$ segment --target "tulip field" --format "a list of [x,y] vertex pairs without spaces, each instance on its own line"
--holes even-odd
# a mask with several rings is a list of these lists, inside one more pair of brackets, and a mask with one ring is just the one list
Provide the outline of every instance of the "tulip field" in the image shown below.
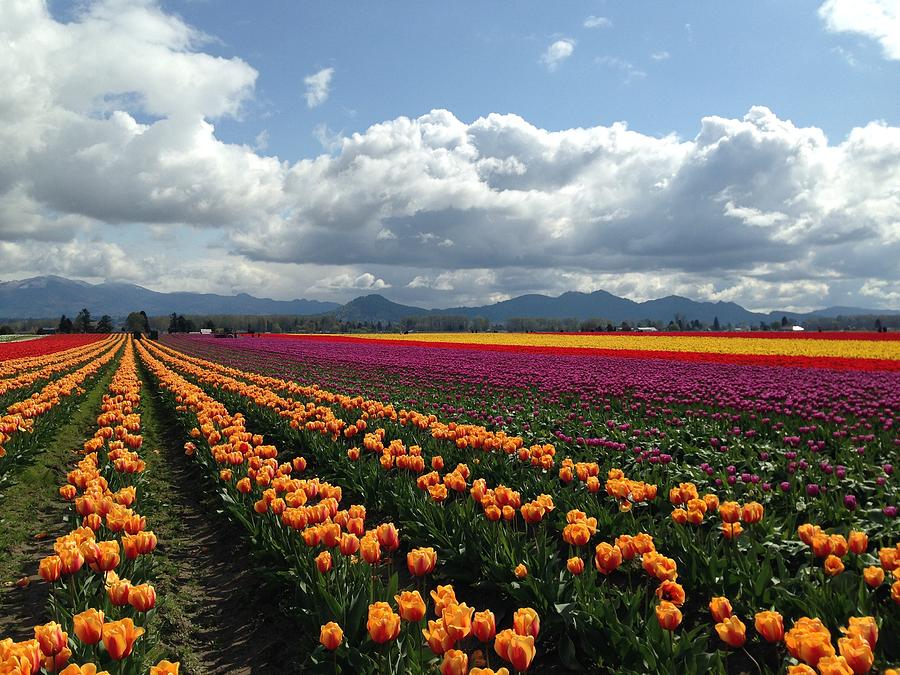
[[[900,663],[900,492],[894,468],[900,463],[900,337],[897,333],[561,334],[489,334],[170,336],[158,341],[121,336],[57,337],[0,345],[0,492],[32,504],[22,485],[38,458],[60,452],[51,495],[28,508],[53,513],[59,536],[36,536],[13,517],[5,495],[0,502],[0,541],[25,531],[13,552],[21,562],[0,595],[0,673],[350,673],[758,673],[827,674],[896,673]],[[178,645],[173,615],[186,606],[193,632],[202,632],[203,605],[190,609],[191,591],[166,581],[179,561],[172,515],[177,492],[199,495],[189,508],[236,537],[210,536],[203,549],[218,547],[230,559],[215,586],[229,588],[228,571],[244,569],[268,595],[233,622],[235,635],[258,614],[270,617],[292,652],[259,646],[256,666],[212,660],[232,637],[218,633],[202,658],[186,663],[191,648]],[[62,446],[60,435],[77,415],[87,416],[76,447]],[[39,599],[38,622],[15,619],[25,596]],[[192,577],[211,573],[206,564],[189,562]],[[147,435],[149,420],[166,433]]]

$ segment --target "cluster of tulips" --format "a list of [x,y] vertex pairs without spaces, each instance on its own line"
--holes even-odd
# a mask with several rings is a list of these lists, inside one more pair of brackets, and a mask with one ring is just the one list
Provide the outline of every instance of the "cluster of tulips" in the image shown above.
[[[292,427],[323,434],[336,440],[340,437],[351,438],[367,430],[370,419],[383,419],[430,432],[431,438],[451,442],[458,449],[471,449],[515,455],[522,461],[543,470],[553,466],[556,449],[552,444],[536,444],[525,449],[522,436],[510,436],[502,431],[493,432],[480,425],[462,425],[455,422],[443,423],[433,415],[402,409],[398,411],[391,405],[361,397],[350,397],[326,391],[316,386],[304,387],[283,379],[264,376],[182,354],[163,345],[154,347],[155,353],[162,354],[185,372],[202,383],[246,396],[257,405],[273,409],[289,420]],[[393,457],[408,454],[408,450],[399,445],[378,447],[382,438],[375,438],[367,434],[363,444],[366,448],[383,456],[386,452]],[[335,415],[332,406],[341,411],[358,411],[361,417],[350,423]],[[311,399],[306,403],[276,395],[272,390],[283,391],[292,396]],[[382,466],[390,469],[394,462],[386,459]]]
[[[866,554],[869,543],[869,537],[865,532],[854,530],[846,536],[839,533],[827,533],[820,526],[806,523],[799,526],[797,532],[798,536],[811,550],[815,557],[823,559],[823,570],[826,575],[832,577],[838,576],[846,569],[843,560],[850,552],[859,557]],[[900,606],[900,541],[892,547],[882,547],[878,552],[879,565],[868,565],[863,570],[863,578],[867,586],[873,589],[879,588],[892,574],[891,597]]]
[[[0,416],[0,477],[4,472],[3,460],[6,456],[10,441],[20,432],[33,432],[35,420],[57,407],[61,401],[78,393],[83,393],[81,386],[85,381],[94,376],[115,357],[121,347],[124,337],[106,339],[101,343],[87,346],[87,354],[80,352],[65,362],[64,374],[48,383],[43,388],[29,396],[8,406],[7,414]],[[70,369],[86,359],[87,363],[76,370]],[[23,447],[20,452],[26,452]]]
[[[72,503],[76,513],[82,517],[81,526],[56,539],[53,554],[40,560],[39,575],[52,586],[51,609],[58,620],[34,627],[35,639],[18,643],[6,642],[9,669],[0,672],[31,675],[41,670],[69,675],[101,673],[96,663],[106,661],[115,673],[140,673],[147,649],[135,657],[135,646],[144,635],[146,623],[156,603],[156,591],[149,582],[135,583],[124,576],[148,578],[151,568],[149,557],[158,543],[153,531],[147,530],[145,518],[133,510],[138,488],[130,480],[144,470],[143,461],[132,448],[140,448],[140,386],[130,336],[121,360],[103,399],[95,435],[84,443],[83,457],[67,475],[67,483],[59,488],[60,497]],[[179,664],[163,660],[149,669],[153,675],[178,675]],[[82,664],[69,663],[75,655]]]
[[[879,635],[879,629],[874,617],[850,617],[847,626],[841,628],[842,637],[837,640],[839,650],[835,651],[830,630],[817,618],[801,617],[794,622],[790,630],[785,631],[784,618],[779,612],[766,610],[754,614],[754,626],[757,633],[765,642],[776,645],[783,643],[790,657],[801,662],[790,665],[787,671],[793,675],[816,675],[816,667],[820,675],[862,675],[871,671],[874,663],[874,651]],[[709,609],[719,638],[731,648],[743,648],[748,640],[746,624],[733,611],[730,601],[725,597],[718,596],[711,599]]]
[[700,525],[708,513],[717,513],[721,521],[722,534],[727,539],[738,537],[743,531],[742,524],[754,524],[762,521],[765,511],[764,506],[755,500],[742,504],[735,501],[720,502],[719,497],[713,493],[705,493],[701,499],[695,483],[686,482],[669,490],[669,502],[677,507],[671,513],[672,520],[680,525],[690,524],[696,526]]
[[[403,622],[411,627],[403,636],[416,646],[424,637],[424,643],[439,660],[437,666],[441,675],[508,675],[509,671],[505,666],[495,670],[489,667],[490,657],[488,646],[493,645],[494,652],[517,672],[523,672],[529,669],[536,654],[535,642],[540,630],[540,617],[533,608],[520,608],[513,613],[512,627],[497,632],[495,613],[488,609],[481,611],[458,601],[453,585],[438,585],[431,593],[435,620],[426,619],[427,609],[425,601],[418,590],[405,591],[395,596],[396,610],[387,602],[380,601],[369,605],[366,626],[369,638],[378,645],[388,644],[400,637]],[[339,623],[329,622],[320,627],[320,644],[329,651],[335,651],[344,644],[344,635]],[[416,552],[410,552],[410,570],[417,564],[411,560]],[[466,647],[474,649],[470,655]],[[427,620],[427,627],[421,626]]]
[[[176,399],[182,408],[194,412],[199,425],[190,431],[192,438],[205,440],[217,462],[229,466],[220,470],[219,477],[232,482],[238,466],[248,474],[236,481],[237,491],[249,495],[262,487],[262,497],[253,502],[254,513],[276,515],[287,527],[298,531],[308,548],[324,548],[313,558],[316,571],[325,578],[336,570],[338,561],[330,551],[335,548],[347,562],[339,567],[351,570],[357,561],[366,563],[373,571],[400,547],[399,532],[393,524],[387,523],[365,530],[365,508],[359,504],[339,511],[340,489],[314,479],[291,479],[294,464],[277,464],[276,456],[262,459],[253,452],[264,447],[262,437],[245,432],[242,417],[230,415],[223,406],[171,370],[140,345],[141,356],[163,386],[177,392]],[[429,621],[416,640],[442,659],[438,667],[442,673],[468,673],[470,657],[461,647],[470,635],[485,643],[493,643],[495,652],[519,671],[527,670],[536,653],[534,642],[539,626],[536,611],[522,608],[515,615],[512,629],[496,632],[493,613],[488,610],[476,614],[475,610],[457,602],[453,586],[438,586],[431,594],[435,598],[438,621]],[[425,606],[419,590],[396,594],[397,612],[385,601],[370,603],[366,625],[369,637],[377,646],[390,643],[400,636],[401,620],[418,625],[424,620]],[[407,555],[407,568],[412,577],[422,577],[434,570],[437,560],[434,549],[426,547],[411,550]],[[339,623],[331,621],[321,627],[321,644],[332,651],[344,644],[344,633]],[[477,651],[471,657],[476,672],[495,672],[490,669],[478,670],[478,664],[487,665],[483,652]],[[461,464],[452,474],[458,476],[465,490],[468,468]],[[188,454],[195,454],[199,448],[191,441],[186,444]],[[306,506],[311,497],[319,497],[317,504]],[[553,508],[552,501],[542,503],[540,508]],[[503,667],[496,672],[509,672]]]

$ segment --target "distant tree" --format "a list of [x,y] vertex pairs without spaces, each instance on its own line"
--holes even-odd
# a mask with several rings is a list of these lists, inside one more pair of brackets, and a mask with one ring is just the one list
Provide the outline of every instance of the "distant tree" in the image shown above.
[[715,316],[714,319],[713,325],[712,327],[714,331],[719,331],[720,329],[720,325],[719,320],[717,316]]
[[769,326],[763,321],[760,321],[759,328],[761,331],[765,331],[769,330]]
[[781,326],[784,327],[788,325],[789,323],[788,319],[786,316],[782,316],[781,321]]
[[609,332],[613,332],[615,331],[615,327],[611,322],[606,324],[606,331]]
[[882,332],[882,323],[880,317],[875,319],[875,329],[878,333]]
[[207,319],[203,324],[203,328],[208,329],[214,330],[215,329],[215,325],[213,321],[211,319]]
[[631,327],[627,321],[623,321],[621,324],[621,330],[624,331],[631,331]]
[[13,334],[13,329],[8,325],[3,325],[1,326],[0,327],[0,335],[9,335]]
[[177,332],[177,314],[173,312],[173,313],[169,315],[170,320],[167,332],[171,334]]
[[73,330],[73,321],[64,315],[62,315],[57,329],[57,333],[71,333]]
[[92,331],[92,322],[90,313],[87,308],[83,308],[78,314],[74,320],[73,325],[73,332],[80,333],[88,333]]
[[126,318],[125,329],[129,332],[149,332],[149,322],[145,313],[143,311],[139,312],[130,312]]
[[112,319],[109,315],[103,314],[100,318],[96,326],[95,331],[98,333],[109,333],[113,332],[113,328]]

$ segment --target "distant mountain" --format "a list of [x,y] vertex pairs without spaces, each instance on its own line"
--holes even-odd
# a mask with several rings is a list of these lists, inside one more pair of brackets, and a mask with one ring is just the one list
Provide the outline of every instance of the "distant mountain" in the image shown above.
[[20,281],[0,282],[0,318],[53,318],[65,314],[72,317],[82,308],[88,308],[95,317],[105,314],[117,317],[126,315],[130,312],[142,310],[149,315],[164,315],[172,313],[187,314],[309,315],[326,313],[341,307],[336,303],[303,300],[280,301],[243,294],[231,296],[182,292],[162,293],[131,284],[115,283],[91,284],[55,276],[41,276]]
[[331,312],[339,319],[347,322],[392,323],[396,324],[406,317],[430,314],[429,310],[417,307],[403,305],[393,302],[378,294],[372,294],[359,297]]
[[900,310],[879,310],[851,307],[832,307],[807,313],[780,311],[765,313],[752,312],[733,302],[699,302],[675,295],[642,302],[619,297],[601,290],[590,293],[567,292],[557,297],[538,294],[523,295],[490,305],[430,310],[396,303],[378,294],[361,296],[343,305],[302,299],[287,301],[258,298],[245,294],[229,296],[180,292],[160,293],[136,285],[115,283],[91,284],[55,276],[43,276],[20,281],[0,282],[0,318],[51,318],[66,314],[73,317],[84,306],[95,316],[106,314],[120,318],[132,311],[143,310],[150,315],[183,314],[309,315],[332,314],[342,321],[396,324],[406,317],[429,315],[457,315],[486,318],[493,323],[500,323],[512,318],[601,319],[618,324],[622,322],[657,321],[667,324],[678,316],[686,322],[697,320],[710,326],[717,317],[720,325],[751,326],[779,321],[783,315],[796,323],[806,319],[869,315],[900,315]]

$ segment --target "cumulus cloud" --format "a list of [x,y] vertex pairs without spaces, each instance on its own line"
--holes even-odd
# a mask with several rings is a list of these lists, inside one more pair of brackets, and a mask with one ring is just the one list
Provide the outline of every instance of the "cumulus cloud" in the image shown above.
[[[322,131],[328,153],[293,163],[260,155],[262,136],[253,147],[220,141],[213,122],[237,114],[252,95],[257,72],[242,60],[213,57],[201,51],[207,37],[150,3],[109,0],[88,4],[67,24],[53,18],[41,2],[0,2],[0,240],[2,275],[47,271],[74,276],[126,279],[161,289],[182,283],[192,290],[243,291],[291,298],[302,292],[331,300],[388,288],[397,300],[446,305],[483,302],[525,292],[606,289],[640,299],[674,292],[706,299],[731,299],[755,307],[820,305],[827,296],[848,304],[895,305],[900,246],[900,128],[876,122],[853,129],[844,139],[829,139],[819,128],[799,126],[760,105],[739,118],[703,117],[693,138],[649,136],[620,123],[549,131],[513,114],[492,114],[466,122],[445,109],[385,121],[351,134]],[[188,226],[218,246],[174,266],[162,242],[166,229],[183,233]],[[146,252],[115,232],[135,222],[149,231]],[[570,40],[555,62],[572,54]]]
[[309,108],[317,107],[326,101],[330,93],[330,88],[331,82],[334,72],[334,68],[329,67],[321,70],[304,78],[304,83],[306,87],[305,99]]
[[584,20],[583,24],[585,28],[608,28],[613,26],[612,22],[609,18],[600,16],[590,15]]
[[549,71],[553,72],[566,60],[573,54],[575,47],[575,41],[569,38],[565,38],[553,42],[545,51],[542,55],[540,60]]
[[350,274],[345,273],[321,279],[311,286],[309,290],[326,290],[330,291],[341,290],[368,291],[377,291],[392,287],[390,284],[370,273],[364,273],[354,277]]
[[849,32],[863,35],[880,43],[885,59],[900,60],[900,4],[894,0],[828,0],[819,7],[818,12],[830,32]]

